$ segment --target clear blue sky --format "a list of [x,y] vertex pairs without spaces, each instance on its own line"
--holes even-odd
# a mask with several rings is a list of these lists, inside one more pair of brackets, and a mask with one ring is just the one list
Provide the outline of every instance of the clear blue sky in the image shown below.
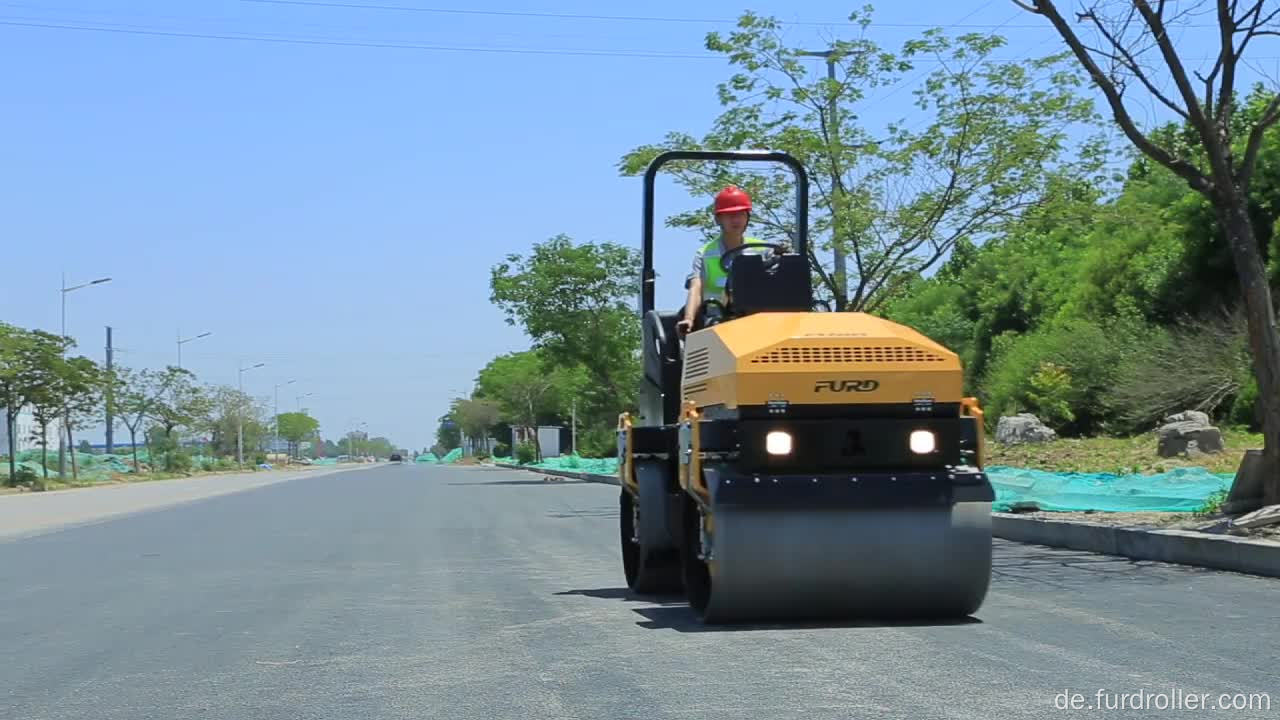
[[[477,371],[492,355],[525,348],[528,341],[488,304],[488,268],[502,257],[562,231],[579,240],[639,243],[640,181],[618,176],[615,164],[626,151],[675,129],[701,134],[718,112],[714,86],[730,72],[720,58],[534,54],[298,44],[146,34],[240,35],[371,44],[657,53],[703,56],[703,35],[726,24],[519,17],[274,4],[233,0],[0,1],[0,22],[131,30],[108,32],[0,24],[0,67],[5,67],[0,118],[0,246],[4,248],[0,320],[57,331],[60,272],[73,284],[106,275],[114,282],[69,294],[68,329],[82,352],[102,360],[104,326],[113,325],[121,364],[156,367],[176,361],[175,334],[214,333],[184,347],[183,360],[205,382],[235,384],[237,362],[270,364],[245,375],[246,391],[268,398],[275,383],[297,379],[280,393],[282,409],[292,409],[300,392],[327,436],[336,438],[358,420],[405,447],[427,446],[454,390],[468,390]],[[879,23],[1013,23],[1008,58],[1047,48],[1056,37],[1004,0],[916,1],[879,4]],[[733,19],[746,7],[739,1],[613,3],[476,0],[477,10]],[[803,5],[766,0],[749,7],[784,19],[839,22],[853,5],[820,0]],[[660,257],[665,296],[675,305],[693,241],[668,232]],[[796,45],[818,45],[841,28],[798,24],[789,31]],[[874,37],[894,46],[923,28],[881,27]],[[385,5],[464,9],[452,0],[383,0]],[[883,100],[881,112],[909,114],[910,91]],[[691,203],[671,189],[660,202]]]

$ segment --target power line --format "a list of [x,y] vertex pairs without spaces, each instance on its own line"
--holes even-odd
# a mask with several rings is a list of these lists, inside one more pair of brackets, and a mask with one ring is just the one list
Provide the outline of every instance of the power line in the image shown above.
[[[353,3],[324,0],[240,0],[244,2],[263,4],[422,13],[511,17],[529,17],[554,19],[705,24],[738,24],[738,19],[655,16],[636,16],[487,10]],[[994,24],[964,24],[888,23],[872,22],[870,27],[893,28],[932,28],[936,27],[977,29],[999,27]],[[828,21],[800,20],[779,22],[785,25],[826,26],[851,24],[848,19]],[[1005,27],[1026,29],[1035,28],[1053,29],[1048,23],[1013,25],[1001,24]]]
[[306,45],[461,52],[574,56],[607,56],[661,59],[724,59],[719,55],[702,54],[663,53],[650,51],[622,51],[579,49],[548,49],[435,45],[275,37],[256,35],[234,35],[127,28],[0,20],[0,26],[26,27],[32,28],[97,32],[194,39],[230,40]]

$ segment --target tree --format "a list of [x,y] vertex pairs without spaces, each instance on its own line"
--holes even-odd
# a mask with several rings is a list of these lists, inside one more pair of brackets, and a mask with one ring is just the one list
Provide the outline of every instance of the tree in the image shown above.
[[16,476],[16,418],[21,409],[27,405],[32,387],[31,368],[32,347],[39,340],[28,331],[0,322],[0,402],[4,403],[6,413],[5,418],[9,446],[7,450],[9,465],[9,475],[11,482]]
[[[717,89],[724,110],[701,141],[684,132],[671,132],[662,143],[638,147],[623,157],[619,167],[625,175],[639,174],[662,150],[768,148],[788,151],[810,169],[813,199],[811,238],[834,255],[832,265],[821,263],[813,247],[811,259],[820,285],[837,309],[876,311],[895,287],[939,263],[959,243],[977,241],[996,233],[1045,200],[1056,179],[1085,175],[1100,166],[1096,142],[1084,143],[1068,162],[1070,127],[1092,120],[1091,104],[1074,95],[1080,80],[1062,69],[1062,56],[1002,63],[993,56],[1006,45],[1002,37],[976,34],[950,38],[936,29],[908,42],[895,54],[863,35],[853,40],[835,40],[829,49],[834,78],[812,76],[814,62],[784,40],[780,21],[747,13],[730,34],[709,33],[706,48],[726,56],[736,72]],[[793,181],[783,168],[736,174],[729,163],[684,162],[670,165],[676,180],[698,197],[709,198],[728,182],[746,187],[754,195],[753,226],[762,239],[794,243]],[[919,61],[938,63],[915,91],[917,111],[880,129],[861,125],[861,108],[911,82]],[[716,233],[711,213],[701,210],[674,216],[667,224]],[[865,31],[871,17],[866,10],[849,18]]]
[[640,326],[631,304],[637,293],[640,261],[636,250],[611,243],[575,243],[567,236],[559,235],[535,246],[527,258],[513,253],[491,270],[491,300],[506,313],[508,325],[520,325],[549,362],[563,366],[582,366],[592,377],[595,403],[600,408],[610,404],[614,413],[633,396],[638,386]]
[[[1142,0],[1131,0],[1111,6],[1125,8],[1112,17],[1099,7],[1077,13],[1076,22],[1096,35],[1090,42],[1082,39],[1052,0],[1012,0],[1016,5],[1049,21],[1107,101],[1117,126],[1142,154],[1176,174],[1210,202],[1230,249],[1245,305],[1250,351],[1258,385],[1264,437],[1261,504],[1280,503],[1280,333],[1261,247],[1248,202],[1250,187],[1265,133],[1280,120],[1280,91],[1260,89],[1252,104],[1239,104],[1236,86],[1238,70],[1247,63],[1246,50],[1256,38],[1280,35],[1280,8],[1266,9],[1264,1],[1214,0],[1219,48],[1209,67],[1191,77],[1186,60],[1176,50],[1173,34],[1203,3],[1187,8]],[[1152,98],[1187,124],[1189,136],[1168,137],[1139,128],[1129,108]],[[1153,50],[1160,55],[1156,62],[1144,58]]]
[[[67,435],[68,447],[74,447],[73,431],[93,427],[98,421],[104,391],[106,387],[106,376],[103,369],[91,360],[84,357],[75,357],[62,364],[62,389],[64,414],[67,425]],[[78,461],[74,452],[71,453],[73,479],[78,480]]]
[[213,408],[213,399],[205,389],[195,383],[195,375],[187,370],[170,366],[164,372],[166,376],[163,381],[168,390],[156,399],[150,414],[161,427],[165,436],[169,438],[177,427],[197,427],[203,424],[207,424]]
[[437,441],[435,449],[443,449],[444,452],[437,452],[437,456],[442,456],[452,449],[461,446],[461,430],[453,415],[452,411],[440,418],[436,434]]
[[568,399],[585,383],[582,378],[583,373],[579,367],[566,368],[549,362],[542,352],[534,350],[503,355],[491,361],[481,370],[477,379],[477,397],[490,399],[497,403],[503,419],[521,427],[530,435],[536,432],[540,417],[551,414],[567,415]]
[[487,438],[489,429],[498,422],[501,412],[497,403],[491,400],[483,399],[467,399],[459,398],[454,401],[451,414],[463,435],[474,440],[482,441]]
[[290,456],[297,456],[299,444],[305,439],[314,436],[319,427],[319,422],[305,413],[297,412],[289,412],[277,416],[278,433],[290,443]]
[[[154,420],[163,423],[161,419],[167,412],[173,417],[171,408],[164,408],[165,396],[191,374],[187,371],[171,366],[161,371],[146,369],[139,371],[123,367],[114,369],[110,378],[115,406],[123,423],[129,431],[133,462],[135,471],[139,469],[137,454],[137,436],[139,431],[144,429],[147,420]],[[167,437],[170,426],[163,426]]]
[[40,432],[38,438],[42,451],[42,466],[47,479],[47,428],[61,415],[63,403],[72,389],[68,384],[77,380],[61,356],[70,345],[68,339],[41,331],[30,331],[21,331],[13,340],[11,347],[16,363],[13,386],[14,394],[13,402],[17,403],[17,407],[29,406]]
[[269,425],[266,408],[249,395],[233,387],[220,385],[205,390],[210,400],[211,409],[201,428],[210,434],[215,453],[224,456],[236,456],[238,431],[243,422],[244,448],[255,448],[266,436]]

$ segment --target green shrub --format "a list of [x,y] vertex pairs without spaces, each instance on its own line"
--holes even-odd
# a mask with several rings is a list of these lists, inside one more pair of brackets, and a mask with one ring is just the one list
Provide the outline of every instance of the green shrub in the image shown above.
[[1229,414],[1230,423],[1236,426],[1245,427],[1252,431],[1260,431],[1261,427],[1258,404],[1259,391],[1256,377],[1251,376],[1243,384],[1233,401]]
[[17,487],[23,485],[33,485],[36,481],[38,477],[34,471],[26,467],[20,466],[16,468],[16,473],[12,476],[8,478],[8,484],[13,487]]
[[517,445],[515,449],[515,458],[519,464],[528,464],[532,463],[536,460],[537,454],[535,447],[532,443],[525,442]]
[[505,443],[496,443],[493,449],[493,455],[496,457],[511,457],[511,448],[509,444]]
[[261,465],[267,463],[267,458],[266,454],[262,452],[257,452],[253,457],[253,462],[255,466]]
[[163,465],[164,470],[168,472],[189,472],[193,466],[193,458],[188,452],[180,450],[174,450],[164,454]]
[[235,461],[229,458],[218,458],[214,464],[214,469],[221,471],[236,469],[237,466]]
[[214,471],[217,465],[215,461],[210,459],[201,460],[200,469],[205,472],[209,472]]
[[601,426],[592,426],[579,431],[577,439],[577,447],[580,457],[599,458],[613,457],[617,455],[617,435],[616,430]]
[[1117,410],[1107,404],[1107,394],[1115,383],[1118,368],[1131,356],[1146,352],[1145,342],[1152,332],[1151,328],[1136,322],[1110,322],[1105,325],[1075,318],[1026,334],[1006,334],[994,339],[992,360],[981,384],[983,401],[992,430],[1000,416],[1031,411],[1064,435],[1085,435],[1107,430],[1116,422]]

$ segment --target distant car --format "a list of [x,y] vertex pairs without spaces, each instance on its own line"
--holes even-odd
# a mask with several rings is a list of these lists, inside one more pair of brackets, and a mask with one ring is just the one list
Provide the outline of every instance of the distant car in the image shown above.
[[393,454],[389,457],[391,462],[402,462],[402,456],[399,454]]

